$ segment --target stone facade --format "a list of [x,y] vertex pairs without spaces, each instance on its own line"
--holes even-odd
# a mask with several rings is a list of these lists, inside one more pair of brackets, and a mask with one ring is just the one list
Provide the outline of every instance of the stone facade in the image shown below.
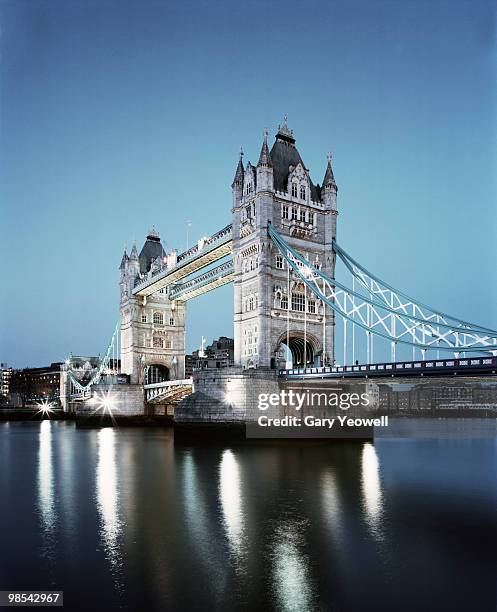
[[291,352],[293,365],[332,363],[334,356],[334,316],[304,286],[293,272],[289,272],[278,250],[268,236],[268,225],[272,224],[290,245],[330,276],[334,277],[335,259],[332,249],[332,242],[336,235],[337,189],[332,170],[330,155],[322,187],[313,184],[309,173],[296,148],[293,133],[288,127],[286,121],[279,128],[273,148],[269,151],[266,131],[257,167],[249,163],[244,167],[241,153],[232,188],[234,283],[234,318],[235,364],[244,368],[276,368],[285,366],[285,356]]
[[75,413],[77,417],[88,417],[92,416],[101,417],[109,416],[116,417],[132,417],[141,416],[145,415],[144,390],[142,384],[122,384],[112,385],[103,383],[92,386],[91,395],[88,399],[81,401],[77,401],[71,402],[71,412]]
[[169,300],[167,288],[158,292],[147,298],[134,296],[132,292],[136,282],[144,277],[150,270],[159,265],[160,259],[166,256],[157,232],[152,229],[139,255],[134,245],[129,257],[125,250],[120,267],[121,360],[121,371],[129,376],[132,384],[172,379],[183,379],[185,374],[185,328],[186,306],[184,302]]

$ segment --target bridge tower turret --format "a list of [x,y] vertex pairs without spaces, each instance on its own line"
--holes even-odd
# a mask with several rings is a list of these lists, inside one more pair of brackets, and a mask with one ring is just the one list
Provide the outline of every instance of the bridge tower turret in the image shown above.
[[239,160],[236,170],[234,179],[232,185],[232,208],[238,207],[241,200],[243,192],[244,171],[243,160],[243,149],[240,147]]
[[332,241],[336,234],[336,202],[337,188],[329,158],[323,187],[314,185],[295,145],[295,139],[285,117],[283,125],[279,126],[275,141],[270,152],[265,131],[258,164],[255,168],[248,162],[243,175],[241,195],[237,190],[233,203],[234,313],[235,363],[244,367],[276,368],[285,365],[285,357],[290,353],[293,365],[332,363],[334,346],[334,318],[332,313],[316,300],[287,267],[268,235],[269,223],[286,239],[289,244],[329,275],[334,276],[335,261],[332,252]]
[[186,303],[169,300],[167,289],[158,291],[147,298],[136,296],[132,293],[136,282],[160,267],[166,255],[157,231],[152,227],[139,255],[135,243],[129,256],[125,252],[121,261],[120,270],[121,359],[121,371],[130,375],[131,383],[160,382],[164,380],[184,378],[184,362],[185,350],[184,337],[186,309]]

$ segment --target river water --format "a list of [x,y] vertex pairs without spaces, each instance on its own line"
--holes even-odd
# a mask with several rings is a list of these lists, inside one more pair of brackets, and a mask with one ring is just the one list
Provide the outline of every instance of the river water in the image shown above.
[[497,546],[497,437],[478,434],[435,437],[426,432],[417,437],[401,434],[376,439],[374,443],[222,445],[175,444],[171,429],[135,428],[82,429],[69,422],[0,423],[0,589],[63,589],[65,610],[208,611],[224,610],[339,611],[496,611]]

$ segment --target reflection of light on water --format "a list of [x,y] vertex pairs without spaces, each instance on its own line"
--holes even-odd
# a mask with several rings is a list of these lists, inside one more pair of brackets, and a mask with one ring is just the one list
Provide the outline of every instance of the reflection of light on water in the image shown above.
[[44,530],[48,531],[54,526],[55,520],[54,497],[53,461],[52,450],[52,423],[48,420],[43,420],[40,425],[38,467],[38,503]]
[[363,447],[362,456],[362,490],[364,507],[368,524],[375,536],[379,535],[378,531],[379,523],[381,518],[383,501],[380,478],[379,463],[375,448],[371,443],[365,443]]
[[64,526],[64,535],[71,541],[71,545],[75,544],[77,537],[77,514],[75,506],[75,493],[76,477],[74,469],[74,453],[75,447],[74,430],[69,423],[58,422],[57,448],[57,454],[60,459],[57,463],[57,467],[60,474],[57,479],[59,486],[58,500],[60,499],[61,506],[60,519]]
[[218,561],[221,554],[217,549],[217,542],[212,536],[213,531],[209,523],[209,517],[203,495],[202,479],[197,475],[197,468],[193,454],[189,451],[184,455],[183,466],[183,494],[186,522],[186,528],[182,534],[182,539],[190,537],[195,546],[195,559],[204,566],[203,569],[210,579],[210,587],[217,597],[222,597],[226,582],[226,567]]
[[111,428],[104,428],[98,432],[98,459],[96,473],[96,487],[97,505],[101,520],[101,535],[107,555],[111,563],[115,567],[121,563],[118,540],[122,526],[118,516],[118,499],[117,474],[115,458],[115,431]]
[[306,557],[299,549],[304,539],[300,536],[298,523],[290,521],[278,529],[276,534],[277,541],[274,548],[275,580],[276,592],[279,604],[278,608],[286,612],[297,612],[314,609],[312,598],[312,588],[309,574],[308,561]]
[[205,509],[197,476],[195,464],[190,452],[184,456],[183,469],[183,493],[185,505],[185,510],[188,520],[189,526],[195,533],[195,540],[203,545],[208,541],[208,532],[206,524],[206,520]]
[[343,539],[343,521],[338,488],[334,472],[329,471],[322,474],[321,483],[321,496],[324,514],[326,519],[326,524],[330,530],[334,539],[337,543],[341,544]]
[[219,469],[220,475],[219,488],[219,492],[225,528],[231,548],[238,555],[241,551],[241,539],[243,535],[243,515],[241,499],[241,482],[238,463],[231,450],[224,450]]

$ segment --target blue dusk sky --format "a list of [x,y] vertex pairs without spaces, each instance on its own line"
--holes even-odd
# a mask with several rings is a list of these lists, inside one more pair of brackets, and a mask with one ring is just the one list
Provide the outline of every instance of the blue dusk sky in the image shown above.
[[[497,173],[496,104],[496,5],[494,0],[327,1],[163,2],[154,1],[0,0],[0,177],[2,273],[0,359],[16,367],[43,365],[66,357],[68,353],[92,355],[104,351],[118,315],[118,268],[125,243],[141,245],[153,223],[168,247],[185,248],[188,219],[191,223],[189,241],[213,233],[231,221],[231,188],[239,146],[243,144],[246,159],[256,163],[265,126],[273,136],[285,112],[313,181],[322,182],[328,150],[332,149],[339,192],[338,243],[389,283],[441,309],[488,326],[497,327],[496,286]],[[187,349],[198,347],[201,337],[232,336],[232,287],[228,286],[188,303]]]

